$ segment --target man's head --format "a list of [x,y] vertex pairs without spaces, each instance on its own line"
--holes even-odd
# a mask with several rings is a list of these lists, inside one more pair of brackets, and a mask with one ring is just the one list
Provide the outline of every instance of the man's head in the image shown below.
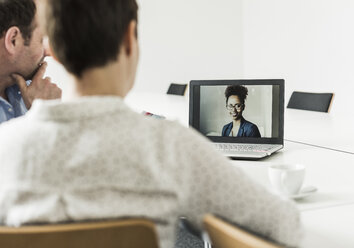
[[115,62],[121,58],[121,53],[124,53],[128,59],[127,67],[135,77],[134,63],[138,60],[130,62],[131,44],[132,36],[128,33],[134,26],[133,35],[136,41],[137,4],[135,0],[99,0],[95,1],[79,0],[45,0],[44,11],[46,23],[45,28],[49,38],[51,47],[56,58],[63,64],[65,68],[77,78],[81,78],[83,74],[88,70],[105,66],[112,62]]
[[3,38],[8,30],[12,27],[18,27],[24,40],[26,45],[29,45],[32,34],[35,27],[33,21],[35,19],[36,7],[34,1],[24,0],[0,0],[0,38]]
[[30,79],[39,66],[43,61],[44,57],[48,55],[43,45],[43,36],[41,31],[38,27],[35,2],[32,0],[0,0],[0,39],[4,48],[3,54],[4,58],[2,58],[8,68],[6,73],[16,73],[27,79]]
[[230,116],[234,119],[232,120],[237,120],[241,119],[243,110],[245,109],[245,101],[247,97],[248,93],[248,89],[246,87],[239,85],[232,85],[227,87],[225,91],[226,103],[226,107],[229,112]]

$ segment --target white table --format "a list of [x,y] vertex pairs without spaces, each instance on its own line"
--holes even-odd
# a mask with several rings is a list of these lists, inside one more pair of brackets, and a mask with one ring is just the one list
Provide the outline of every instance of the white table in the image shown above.
[[188,96],[180,96],[163,94],[153,93],[141,93],[131,92],[125,99],[125,103],[133,109],[138,112],[146,111],[154,114],[161,115],[165,116],[167,119],[179,121],[183,126],[188,126],[189,101]]
[[[233,160],[232,164],[241,168],[253,179],[266,187],[270,187],[267,172],[268,165],[278,163],[300,163],[306,166],[306,176],[304,185],[312,185],[318,188],[318,193],[296,202],[301,212],[305,233],[302,247],[307,248],[319,247],[323,248],[354,247],[354,154],[350,154],[354,149],[354,143],[348,135],[354,138],[354,125],[350,126],[351,121],[342,124],[339,118],[335,118],[331,115],[320,113],[287,109],[285,117],[285,137],[289,140],[293,140],[300,143],[296,143],[289,141],[285,141],[285,148],[276,154],[266,159],[259,161],[249,161]],[[127,104],[139,112],[146,111],[165,116],[169,119],[176,120],[182,124],[188,126],[188,97],[166,95],[146,93],[131,93],[126,99]],[[300,144],[301,142],[313,145]],[[343,150],[336,151],[330,149]],[[327,148],[315,147],[322,146]]]
[[327,148],[352,153],[354,154],[354,118],[348,110],[348,115],[344,116],[331,113],[325,113],[310,111],[287,109],[285,110],[284,133],[285,139],[309,144]]
[[304,145],[290,142],[285,142],[285,148],[267,159],[259,161],[249,161],[233,160],[232,164],[244,170],[246,174],[261,184],[271,189],[268,177],[268,166],[273,164],[290,163],[299,163],[306,165],[306,173],[304,185],[311,185],[318,188],[318,192],[304,199],[297,201],[300,210],[309,210],[337,206],[354,203],[354,182],[353,178],[354,172],[354,155]]
[[354,248],[354,237],[353,233],[354,227],[354,204],[349,204],[335,207],[319,209],[311,211],[305,211],[301,212],[304,229],[304,237],[302,247],[317,248],[317,247],[326,248]]
[[241,168],[245,173],[256,181],[268,188],[271,189],[268,177],[268,166],[272,164],[285,163],[300,163],[306,165],[306,176],[304,185],[312,185],[318,187],[318,192],[306,198],[296,201],[297,205],[301,212],[301,216],[304,228],[304,239],[301,247],[307,248],[318,247],[325,248],[348,247],[354,247],[354,182],[353,178],[354,172],[354,155],[296,143],[289,142],[285,142],[285,148],[273,156],[261,161],[232,161],[233,165]]
[[[324,113],[309,111],[289,109],[285,109],[284,124],[284,138],[288,140],[312,145],[345,152],[354,153],[354,117],[349,114],[345,116],[336,115],[332,113]],[[144,110],[160,115],[165,115],[168,119],[177,120],[184,125],[188,126],[189,96],[179,96],[163,94],[151,93],[132,92],[127,96],[126,101],[131,107],[140,112]]]

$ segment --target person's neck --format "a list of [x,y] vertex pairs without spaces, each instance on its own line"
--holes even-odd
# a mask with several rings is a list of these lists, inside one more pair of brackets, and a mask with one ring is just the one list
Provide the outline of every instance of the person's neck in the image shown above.
[[[13,70],[12,63],[10,63],[6,52],[0,47],[0,93],[0,97],[5,98],[3,99],[8,100],[5,90],[9,87],[15,84],[15,83],[11,76],[11,71]],[[3,39],[4,38],[0,39],[0,44],[3,45]]]
[[101,96],[109,95],[114,96],[118,96],[124,98],[130,89],[127,74],[122,66],[118,63],[111,63],[103,67],[95,68],[87,70],[83,73],[81,78],[75,77],[74,82],[74,88],[70,92],[66,98],[68,100],[84,96],[92,96],[96,95]]
[[241,117],[240,119],[234,120],[233,121],[233,126],[240,126],[241,122]]
[[14,83],[11,79],[10,77],[0,77],[0,97],[1,97],[6,100],[8,101],[8,98],[6,94],[6,89],[14,84]]

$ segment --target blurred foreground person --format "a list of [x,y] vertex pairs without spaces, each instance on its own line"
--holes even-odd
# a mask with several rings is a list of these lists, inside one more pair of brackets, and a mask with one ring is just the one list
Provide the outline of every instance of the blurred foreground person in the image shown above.
[[137,36],[137,5],[135,0],[103,0],[97,1],[75,0],[43,0],[43,16],[46,20],[46,29],[54,55],[76,79],[66,102],[36,100],[27,115],[4,124],[0,129],[0,220],[3,224],[16,225],[31,223],[90,220],[137,216],[152,219],[156,224],[162,248],[172,248],[175,237],[176,222],[179,216],[185,216],[201,229],[202,217],[207,213],[218,214],[248,229],[288,246],[297,246],[300,240],[300,224],[298,211],[293,203],[273,195],[250,179],[213,148],[206,139],[193,130],[187,129],[174,122],[149,118],[134,112],[124,104],[123,99],[134,84],[139,55]]

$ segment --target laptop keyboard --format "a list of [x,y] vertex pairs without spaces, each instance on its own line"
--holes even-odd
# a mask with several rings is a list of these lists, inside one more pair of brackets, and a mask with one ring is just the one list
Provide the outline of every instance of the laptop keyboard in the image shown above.
[[274,145],[264,144],[240,144],[220,143],[214,143],[214,147],[215,146],[217,150],[227,151],[240,152],[267,152],[273,149],[274,149],[275,146]]

